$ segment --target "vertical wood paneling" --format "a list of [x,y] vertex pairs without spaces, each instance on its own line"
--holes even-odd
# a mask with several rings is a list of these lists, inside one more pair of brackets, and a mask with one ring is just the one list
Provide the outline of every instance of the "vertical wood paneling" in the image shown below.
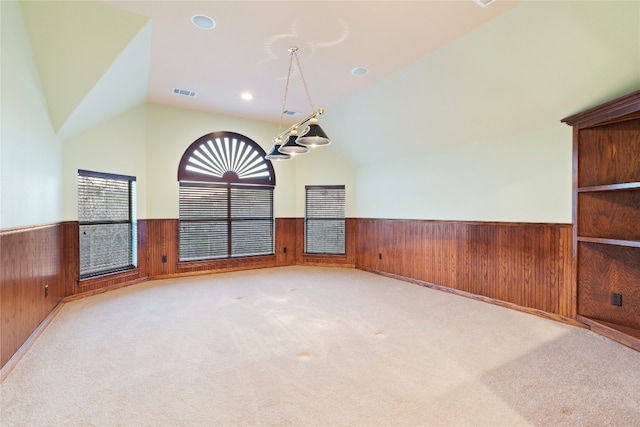
[[276,218],[276,237],[275,242],[276,262],[278,266],[295,265],[296,261],[297,246],[296,231],[296,218]]
[[494,299],[567,317],[572,317],[571,252],[571,225],[549,224],[489,223],[371,219],[360,219],[358,226],[356,267],[392,274]]
[[[65,296],[62,269],[62,229],[60,225],[45,226],[5,231],[0,233],[0,367],[4,365],[30,336],[47,315]],[[48,285],[48,296],[45,296],[45,285]]]
[[76,221],[69,221],[61,224],[63,237],[63,264],[62,271],[65,290],[65,296],[72,295],[78,292],[79,274],[79,223]]
[[[146,221],[147,231],[147,269],[149,277],[155,277],[169,275],[177,273],[177,267],[179,260],[178,219],[149,219]],[[163,262],[163,257],[166,257],[166,262]]]
[[[412,220],[347,219],[346,256],[320,256],[303,254],[304,220],[300,218],[277,218],[276,223],[276,256],[221,260],[216,263],[179,263],[178,236],[178,222],[175,218],[139,221],[139,264],[137,270],[78,283],[79,265],[78,222],[66,222],[56,225],[1,232],[1,321],[0,360],[3,366],[63,297],[154,277],[299,264],[314,265],[353,266],[364,269],[390,273],[572,318],[576,315],[571,276],[572,231],[570,225],[540,224],[478,223]],[[44,284],[49,284],[49,298],[44,297]],[[162,255],[167,256],[167,262],[162,262]]]
[[[159,277],[210,271],[227,271],[251,268],[260,268],[289,265],[295,265],[302,254],[301,246],[303,242],[300,238],[299,231],[303,231],[299,218],[276,218],[275,233],[275,260],[268,257],[257,257],[184,263],[179,263],[179,252],[178,219],[159,219],[147,220],[147,267],[149,277]],[[348,227],[352,235],[348,241],[351,245],[350,254],[355,253],[355,223]],[[317,259],[318,263],[327,263],[326,259]],[[162,256],[166,256],[166,262],[162,261]]]
[[147,220],[138,220],[138,263],[139,277],[144,278],[148,277],[148,233]]

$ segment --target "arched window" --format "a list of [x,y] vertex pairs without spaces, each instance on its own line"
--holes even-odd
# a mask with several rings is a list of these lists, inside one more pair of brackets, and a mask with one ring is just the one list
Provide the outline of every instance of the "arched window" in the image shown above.
[[179,201],[179,231],[180,261],[187,261],[274,254],[274,231],[273,190],[275,186],[275,175],[271,162],[263,157],[267,154],[258,144],[245,136],[231,132],[215,132],[200,137],[189,146],[181,158],[178,170],[178,179],[180,184]]

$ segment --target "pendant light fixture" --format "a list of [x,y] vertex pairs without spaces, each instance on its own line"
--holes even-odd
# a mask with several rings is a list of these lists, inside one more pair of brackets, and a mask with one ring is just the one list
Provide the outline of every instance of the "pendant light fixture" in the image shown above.
[[[290,159],[292,156],[309,152],[309,147],[323,146],[330,144],[330,140],[322,129],[318,123],[317,117],[324,113],[324,108],[315,109],[297,56],[298,49],[295,45],[288,48],[290,55],[290,59],[278,130],[279,132],[273,139],[274,143],[274,147],[264,158],[274,160]],[[285,110],[291,72],[294,58],[302,79],[304,87],[312,111],[312,114],[288,128],[287,130],[280,132],[283,116]],[[308,123],[299,137],[298,135],[298,127]],[[282,144],[282,142],[287,135],[286,143]]]
[[298,136],[297,132],[297,128],[293,127],[289,132],[289,136],[287,142],[279,148],[279,153],[284,153],[290,155],[304,154],[309,152],[309,148],[303,145],[297,143]]
[[282,153],[278,150],[280,149],[282,144],[282,140],[280,138],[276,139],[273,147],[269,153],[265,156],[265,159],[274,160],[288,160],[292,157],[288,154]]

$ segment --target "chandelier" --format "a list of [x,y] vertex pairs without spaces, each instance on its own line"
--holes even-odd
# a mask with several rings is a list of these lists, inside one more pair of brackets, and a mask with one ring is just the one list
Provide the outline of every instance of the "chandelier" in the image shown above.
[[[309,147],[325,146],[330,144],[330,140],[322,129],[318,123],[317,117],[325,112],[321,107],[316,109],[313,104],[303,73],[297,54],[299,49],[295,46],[290,46],[288,50],[290,54],[290,60],[279,122],[278,133],[273,139],[274,145],[272,149],[264,158],[271,160],[285,160],[290,159],[295,155],[309,152]],[[282,122],[285,109],[292,67],[294,58],[300,74],[312,113],[308,116],[281,132]],[[298,136],[298,130],[303,124],[307,124],[303,131]],[[283,144],[287,135],[288,135],[287,141]]]

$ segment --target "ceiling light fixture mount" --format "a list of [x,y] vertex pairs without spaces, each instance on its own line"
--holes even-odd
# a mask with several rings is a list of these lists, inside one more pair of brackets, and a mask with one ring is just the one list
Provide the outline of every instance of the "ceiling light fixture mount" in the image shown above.
[[485,7],[489,5],[495,1],[496,0],[474,0],[474,2],[478,4],[480,6],[484,8]]
[[[302,154],[309,152],[309,147],[323,146],[330,144],[330,140],[322,129],[318,123],[317,117],[325,112],[322,107],[316,109],[313,104],[303,73],[297,54],[299,49],[295,46],[292,46],[287,49],[290,54],[290,59],[287,77],[283,99],[279,124],[278,133],[273,139],[274,145],[272,149],[264,158],[271,160],[281,160],[290,159],[293,155]],[[312,113],[308,116],[281,132],[282,122],[285,110],[292,68],[294,58],[302,80]],[[306,123],[307,125],[298,137],[298,128]],[[289,135],[285,143],[283,144],[286,135]]]

